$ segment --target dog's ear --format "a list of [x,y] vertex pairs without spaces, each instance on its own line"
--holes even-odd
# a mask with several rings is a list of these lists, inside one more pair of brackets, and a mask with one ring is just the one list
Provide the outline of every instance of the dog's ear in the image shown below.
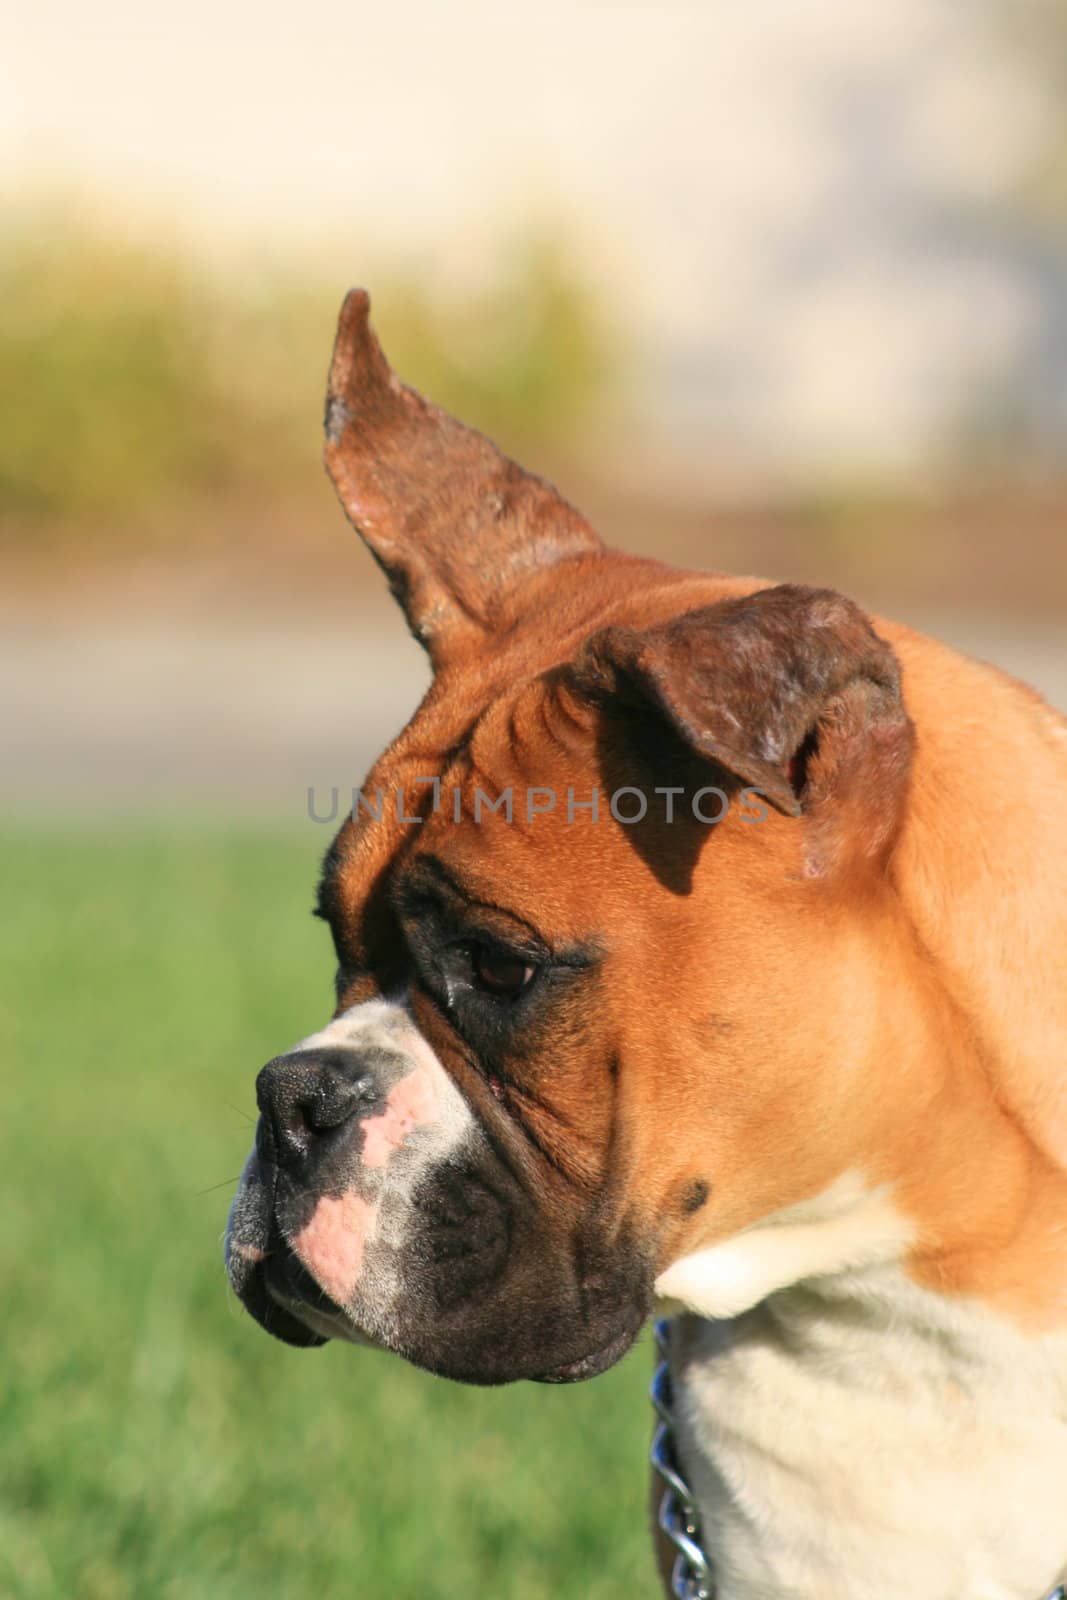
[[643,631],[611,626],[593,635],[567,673],[575,690],[625,709],[655,713],[692,750],[759,792],[779,811],[790,816],[810,815],[821,823],[810,870],[827,871],[845,836],[867,859],[880,853],[894,832],[910,764],[913,732],[901,698],[899,669],[894,653],[855,604],[831,591],[784,584],[700,609]]
[[562,560],[596,554],[603,548],[597,535],[551,486],[507,459],[485,436],[459,423],[402,383],[391,370],[369,322],[369,295],[358,289],[348,293],[341,312],[329,378],[325,425],[325,464],[346,513],[382,567],[414,633],[428,651],[435,668],[482,643],[522,614],[522,590],[534,575]]

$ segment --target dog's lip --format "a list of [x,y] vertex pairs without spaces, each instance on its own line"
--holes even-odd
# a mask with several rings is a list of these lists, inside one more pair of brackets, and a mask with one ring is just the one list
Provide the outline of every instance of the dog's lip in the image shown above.
[[[242,1227],[236,1229],[232,1212],[225,1243],[226,1269],[230,1284],[244,1308],[264,1330],[282,1342],[301,1348],[318,1347],[327,1342],[330,1333],[305,1321],[299,1314],[299,1296],[291,1284],[288,1258],[295,1260],[272,1211],[268,1211],[255,1230],[249,1227],[249,1217],[242,1217]],[[288,1293],[278,1293],[279,1279]]]
[[336,1338],[357,1345],[376,1347],[376,1342],[355,1325],[345,1313],[323,1297],[323,1304],[311,1305],[302,1299],[291,1296],[268,1282],[267,1294],[286,1316],[294,1320],[315,1336],[313,1343],[320,1344]]
[[582,1381],[602,1374],[622,1358],[632,1346],[639,1330],[626,1329],[600,1348],[575,1361],[568,1363],[534,1376],[533,1381],[549,1384],[562,1384]]
[[340,1339],[353,1344],[372,1346],[376,1344],[321,1287],[288,1244],[278,1235],[274,1248],[265,1260],[263,1280],[266,1293],[287,1318],[295,1321],[315,1336],[314,1342],[320,1344],[331,1339]]
[[300,1319],[291,1305],[276,1296],[270,1287],[266,1267],[271,1257],[267,1257],[244,1276],[239,1291],[239,1297],[246,1310],[270,1334],[283,1342],[299,1348],[319,1347],[327,1342],[327,1336]]

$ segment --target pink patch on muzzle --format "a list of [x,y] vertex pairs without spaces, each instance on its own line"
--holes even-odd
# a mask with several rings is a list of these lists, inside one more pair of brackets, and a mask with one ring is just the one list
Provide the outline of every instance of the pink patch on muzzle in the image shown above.
[[373,1231],[375,1208],[373,1203],[349,1190],[338,1198],[324,1196],[319,1199],[309,1222],[292,1240],[293,1249],[327,1294],[339,1305],[345,1306],[352,1298],[361,1272],[365,1247]]
[[394,1151],[399,1148],[414,1129],[434,1121],[439,1111],[439,1094],[436,1080],[430,1072],[422,1068],[418,1068],[393,1086],[388,1095],[385,1108],[379,1115],[367,1119],[363,1122],[364,1140],[362,1159],[365,1166],[376,1169],[384,1166]]

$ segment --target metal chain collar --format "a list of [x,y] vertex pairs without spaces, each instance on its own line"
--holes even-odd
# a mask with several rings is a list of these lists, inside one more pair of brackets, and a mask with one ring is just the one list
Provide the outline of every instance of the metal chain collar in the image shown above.
[[[659,1359],[651,1386],[650,1397],[658,1419],[650,1450],[650,1463],[664,1485],[658,1512],[658,1526],[676,1552],[671,1579],[671,1594],[678,1600],[715,1600],[714,1565],[703,1545],[698,1511],[691,1492],[680,1470],[675,1453],[673,1398],[670,1368],[671,1325],[669,1319],[659,1319],[654,1326],[654,1336]],[[1045,1600],[1067,1600],[1067,1585],[1058,1585]]]
[[658,1512],[658,1526],[676,1552],[671,1579],[671,1593],[678,1600],[714,1600],[714,1573],[711,1561],[703,1547],[698,1512],[690,1490],[679,1469],[674,1447],[673,1395],[670,1368],[671,1325],[669,1319],[659,1319],[654,1326],[654,1336],[659,1359],[651,1386],[650,1397],[658,1419],[650,1449],[650,1463],[664,1485]]

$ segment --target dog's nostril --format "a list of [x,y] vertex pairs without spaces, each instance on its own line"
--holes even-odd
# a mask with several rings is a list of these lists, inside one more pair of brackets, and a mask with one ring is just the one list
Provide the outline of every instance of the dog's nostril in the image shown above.
[[278,1058],[260,1072],[256,1085],[259,1108],[270,1129],[277,1159],[282,1162],[306,1158],[315,1140],[345,1125],[358,1111],[373,1101],[376,1091],[372,1075],[358,1072],[351,1052],[309,1050]]
[[370,1080],[361,1078],[353,1082],[333,1083],[318,1090],[299,1103],[297,1109],[302,1112],[307,1129],[312,1133],[324,1133],[344,1124],[353,1114],[358,1105],[365,1105],[372,1096],[373,1090]]

